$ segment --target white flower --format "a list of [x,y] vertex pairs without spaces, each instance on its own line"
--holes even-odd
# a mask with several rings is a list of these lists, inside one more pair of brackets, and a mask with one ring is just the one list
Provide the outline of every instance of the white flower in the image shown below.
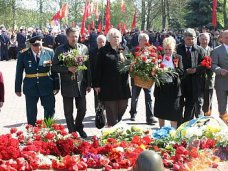
[[203,133],[202,129],[200,129],[196,127],[190,127],[186,129],[186,133],[185,136],[188,140],[189,139],[195,136],[198,137],[199,137],[203,135]]

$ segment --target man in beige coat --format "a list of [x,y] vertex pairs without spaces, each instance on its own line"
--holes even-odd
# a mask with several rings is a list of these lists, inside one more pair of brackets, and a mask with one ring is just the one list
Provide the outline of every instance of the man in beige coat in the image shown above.
[[225,30],[222,34],[222,40],[223,44],[215,48],[212,54],[212,68],[216,75],[215,80],[215,86],[218,103],[218,109],[220,116],[221,119],[227,124],[228,124],[228,115],[226,110],[227,106],[228,86],[228,30]]

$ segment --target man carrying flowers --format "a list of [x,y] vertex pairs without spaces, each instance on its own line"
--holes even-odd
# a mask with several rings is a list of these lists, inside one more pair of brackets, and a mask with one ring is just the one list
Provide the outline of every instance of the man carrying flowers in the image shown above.
[[[83,126],[82,122],[85,116],[86,112],[86,91],[90,92],[91,88],[91,78],[88,62],[86,55],[88,54],[88,50],[86,46],[82,44],[78,43],[79,34],[79,30],[71,27],[66,29],[67,43],[58,47],[56,50],[55,56],[53,62],[53,71],[60,73],[61,81],[61,91],[63,98],[64,113],[66,120],[67,126],[70,133],[77,131],[82,138],[86,138],[87,134],[83,130]],[[77,110],[77,115],[75,119],[73,117],[73,102],[75,98],[75,102]]]

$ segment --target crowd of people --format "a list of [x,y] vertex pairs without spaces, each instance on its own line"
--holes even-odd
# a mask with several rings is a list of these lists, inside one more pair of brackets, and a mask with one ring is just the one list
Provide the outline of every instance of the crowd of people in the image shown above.
[[[83,129],[83,120],[86,114],[86,94],[94,88],[95,110],[100,99],[106,111],[107,126],[111,127],[121,121],[128,105],[128,99],[131,98],[130,105],[130,118],[133,122],[137,113],[137,105],[140,93],[142,88],[135,85],[133,79],[129,79],[129,72],[121,74],[117,68],[118,62],[126,60],[126,55],[132,51],[133,55],[136,48],[143,50],[146,44],[150,44],[155,47],[162,46],[164,51],[162,61],[166,68],[174,69],[178,76],[166,78],[166,83],[160,86],[155,85],[154,92],[152,88],[147,89],[143,88],[145,94],[146,120],[147,125],[156,123],[158,118],[160,128],[165,125],[165,120],[171,121],[171,125],[176,128],[182,123],[203,115],[210,116],[212,108],[212,99],[214,84],[215,83],[220,118],[227,123],[228,121],[228,115],[226,111],[228,87],[226,83],[228,80],[228,31],[211,31],[204,26],[200,31],[189,28],[179,32],[173,32],[164,30],[161,32],[149,31],[140,31],[137,29],[131,32],[122,33],[117,29],[111,28],[105,37],[103,33],[97,33],[95,28],[91,32],[85,35],[80,35],[80,30],[77,28],[70,27],[56,34],[50,30],[46,32],[36,29],[34,31],[21,28],[19,32],[12,33],[1,27],[0,44],[0,59],[4,60],[17,59],[17,64],[15,86],[15,92],[17,96],[21,96],[23,79],[23,92],[26,98],[26,109],[28,124],[35,125],[37,113],[37,103],[40,98],[44,111],[44,118],[53,117],[55,112],[55,96],[60,90],[63,98],[63,108],[66,121],[69,132],[79,132],[81,137],[86,138],[87,134]],[[66,67],[63,62],[59,60],[59,55],[73,49],[77,49],[81,55],[89,55],[89,59],[86,64],[87,70],[79,71],[74,67]],[[2,107],[4,100],[4,83],[0,72],[0,107]],[[206,55],[212,58],[212,68],[205,68],[200,64]],[[77,116],[73,119],[74,100],[77,110]],[[155,102],[151,102],[153,93],[155,98]],[[76,79],[72,79],[72,74],[76,74]],[[48,64],[47,61],[53,61]],[[25,77],[22,76],[25,71]]]

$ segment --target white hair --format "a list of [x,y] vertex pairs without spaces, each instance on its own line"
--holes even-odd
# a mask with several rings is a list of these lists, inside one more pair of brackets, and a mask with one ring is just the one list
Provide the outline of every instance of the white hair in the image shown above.
[[149,41],[149,36],[145,33],[140,33],[138,37],[138,41],[139,41],[144,38],[148,41]]
[[171,36],[167,37],[163,40],[163,48],[168,47],[166,46],[170,46],[172,49],[173,51],[175,49],[176,45],[176,40]]
[[106,44],[106,37],[103,35],[98,35],[97,39],[96,39],[98,43],[99,38],[100,39],[103,40]]
[[116,35],[119,36],[119,41],[120,43],[122,41],[122,37],[121,33],[118,29],[114,28],[111,28],[108,32],[106,36],[108,42],[110,42],[110,38],[112,35]]
[[188,29],[185,29],[184,33],[184,37],[194,37],[195,38],[196,37],[196,33],[194,29],[190,28],[186,28]]
[[202,36],[205,36],[209,42],[210,40],[210,34],[208,33],[200,33],[199,38],[200,40]]

